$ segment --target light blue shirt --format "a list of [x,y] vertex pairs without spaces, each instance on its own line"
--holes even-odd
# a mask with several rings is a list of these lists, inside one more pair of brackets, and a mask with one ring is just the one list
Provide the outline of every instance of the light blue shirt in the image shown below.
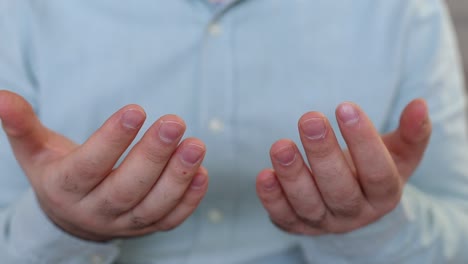
[[[122,264],[161,263],[215,264],[300,263],[468,263],[468,148],[466,134],[464,86],[453,33],[445,7],[441,0],[365,0],[343,1],[315,0],[255,0],[234,1],[221,10],[212,9],[202,0],[146,0],[124,1],[100,0],[0,0],[0,87],[17,92],[31,102],[45,125],[79,143],[84,142],[117,108],[135,102],[143,107],[149,115],[145,127],[164,114],[175,113],[187,122],[187,136],[199,137],[206,143],[208,152],[204,163],[210,173],[210,188],[199,208],[184,224],[173,231],[104,244],[83,241],[67,235],[49,221],[39,207],[23,173],[18,166],[3,134],[0,139],[0,262],[5,263],[118,263]],[[334,121],[334,107],[342,101],[353,101],[361,105],[382,133],[396,129],[402,108],[416,96],[427,99],[433,123],[433,135],[423,162],[407,184],[401,203],[394,211],[371,225],[346,234],[309,237],[286,234],[271,224],[255,193],[255,177],[261,169],[270,166],[268,152],[272,143],[281,138],[290,138],[298,142],[297,121],[303,113],[313,110],[321,111]]]

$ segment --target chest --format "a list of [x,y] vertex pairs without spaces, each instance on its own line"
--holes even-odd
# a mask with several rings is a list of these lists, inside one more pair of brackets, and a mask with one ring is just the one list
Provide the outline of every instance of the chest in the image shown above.
[[[199,137],[206,142],[211,155],[207,156],[207,162],[218,164],[238,163],[238,167],[251,167],[252,160],[256,160],[259,167],[268,164],[268,148],[278,138],[291,138],[298,142],[297,121],[303,113],[314,110],[323,112],[334,121],[334,109],[341,101],[354,101],[371,113],[371,117],[378,128],[383,128],[398,87],[398,39],[389,40],[393,28],[385,23],[373,21],[374,16],[361,17],[370,4],[355,8],[318,1],[298,1],[294,4],[284,4],[280,1],[251,1],[234,8],[219,20],[213,21],[210,12],[197,12],[197,7],[183,6],[177,0],[178,4],[169,4],[164,11],[149,7],[144,12],[138,9],[98,8],[99,4],[78,8],[88,8],[86,17],[71,17],[60,24],[48,20],[41,38],[38,78],[41,92],[40,113],[45,124],[78,142],[83,142],[108,116],[125,104],[136,103],[144,106],[149,119],[143,130],[161,115],[172,113],[179,115],[186,121],[188,128],[187,135]],[[139,17],[134,13],[143,12]]]

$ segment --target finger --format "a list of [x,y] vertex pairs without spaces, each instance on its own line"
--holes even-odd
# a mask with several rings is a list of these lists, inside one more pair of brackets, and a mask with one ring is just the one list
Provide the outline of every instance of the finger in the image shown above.
[[66,149],[75,146],[72,142],[52,132],[42,125],[35,113],[31,105],[22,97],[9,91],[4,90],[0,92],[0,118],[2,121],[3,128],[7,135],[16,158],[29,176],[29,171],[33,171],[37,159],[47,148],[49,140],[59,138]]
[[205,145],[199,140],[190,138],[185,140],[177,150],[172,159],[171,159],[157,183],[151,190],[142,202],[132,209],[132,214],[146,219],[153,220],[160,219],[171,211],[181,200],[183,196],[197,172],[205,154]]
[[206,175],[208,175],[208,171],[204,166],[200,165],[199,169],[199,173]]
[[122,236],[128,236],[143,235],[159,231],[168,231],[173,229],[183,223],[195,210],[205,195],[208,188],[208,177],[207,172],[204,168],[200,168],[197,174],[193,179],[189,187],[178,205],[174,209],[161,219],[152,223],[142,222],[142,219],[133,218],[129,229],[128,218],[123,221],[120,217],[118,220],[118,225],[122,225],[121,229],[125,229],[127,231]]
[[271,220],[276,226],[284,231],[292,233],[301,234],[308,233],[313,234],[317,234],[321,233],[320,228],[325,219],[314,222],[308,220],[308,227],[304,222],[296,213],[290,204],[282,190],[281,186],[273,170],[267,169],[262,171],[261,171],[257,177],[256,186],[256,190],[260,200],[269,215]]
[[[115,170],[95,189],[88,196],[87,201],[100,201],[101,204],[96,204],[96,209],[101,212],[108,212],[112,214],[120,214],[127,211],[132,208],[144,198],[159,178],[174,152],[185,130],[185,124],[181,118],[173,115],[166,115],[157,120],[146,132],[142,138],[131,150],[120,166]],[[99,208],[104,206],[106,210]]]
[[273,166],[284,193],[297,215],[302,218],[311,221],[321,221],[326,213],[326,208],[318,191],[311,174],[308,168],[305,164],[302,157],[294,143],[288,140],[278,140],[271,148],[270,153]]
[[351,216],[355,216],[360,213],[365,201],[359,185],[350,168],[339,145],[333,130],[325,116],[317,112],[311,112],[302,116],[299,122],[299,128],[301,140],[317,186],[321,194],[323,200],[333,215],[346,217]]
[[397,130],[384,136],[383,139],[384,143],[390,152],[402,177],[406,180],[410,177],[420,162],[424,154],[424,152],[429,142],[431,131],[431,125],[426,102],[422,99],[416,99],[409,103],[404,110],[400,119],[400,124]]
[[81,197],[89,192],[109,174],[118,160],[134,139],[142,125],[146,117],[143,109],[136,105],[128,105],[115,113],[81,146],[76,149],[66,157],[61,165],[62,174],[59,175],[60,179],[55,179],[62,187],[63,189],[80,194]]
[[168,214],[163,218],[156,223],[155,226],[158,230],[164,231],[168,231],[178,226],[193,213],[200,203],[206,193],[208,186],[208,178],[207,174],[199,173],[193,179],[190,186],[187,190],[179,204]]
[[396,200],[391,198],[399,197],[401,190],[401,180],[395,167],[390,155],[382,141],[380,136],[367,116],[357,105],[350,103],[343,103],[337,109],[336,113],[341,132],[348,146],[351,156],[356,168],[359,182],[364,193],[367,199],[374,207],[393,206]]
[[[140,222],[146,224],[152,223],[161,219],[171,212],[180,203],[191,183],[194,184],[203,185],[203,182],[194,181],[194,177],[198,174],[203,174],[204,170],[199,168],[205,153],[205,146],[201,141],[193,138],[190,138],[183,141],[172,157],[164,171],[157,182],[142,201],[128,212],[121,216],[127,223],[135,224],[135,222]],[[203,180],[203,177],[198,180]]]

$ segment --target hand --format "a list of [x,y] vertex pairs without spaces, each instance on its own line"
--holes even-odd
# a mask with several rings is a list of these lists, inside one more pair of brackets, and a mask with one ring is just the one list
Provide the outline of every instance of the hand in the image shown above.
[[67,232],[80,238],[97,241],[103,241],[119,237],[135,236],[172,229],[184,221],[198,205],[207,189],[208,181],[207,172],[201,165],[205,152],[205,145],[199,140],[190,137],[179,143],[185,130],[185,123],[179,118],[172,115],[163,116],[148,129],[140,141],[136,144],[118,167],[114,168],[117,161],[134,139],[146,117],[142,108],[136,105],[128,105],[115,113],[80,147],[66,138],[45,128],[39,121],[29,104],[22,97],[7,91],[0,91],[0,117],[15,155],[32,185],[42,209],[54,223]]
[[426,103],[422,100],[418,99],[410,103],[402,113],[399,128],[386,136],[380,136],[364,112],[357,106],[351,103],[343,103],[337,109],[336,113],[339,126],[349,150],[342,151],[328,121],[322,114],[315,112],[306,113],[299,121],[300,136],[307,158],[307,165],[294,143],[289,140],[280,140],[274,143],[270,152],[273,168],[264,170],[257,176],[257,192],[272,221],[281,229],[296,234],[317,235],[329,233],[344,233],[372,223],[391,211],[400,201],[404,184],[419,164],[429,140],[431,129]]

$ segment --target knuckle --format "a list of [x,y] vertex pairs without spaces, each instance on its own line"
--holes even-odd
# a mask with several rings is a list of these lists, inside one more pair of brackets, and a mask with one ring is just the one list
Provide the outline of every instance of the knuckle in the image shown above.
[[380,209],[383,213],[387,213],[393,210],[397,207],[400,202],[400,198],[396,199],[389,199],[380,204]]
[[300,222],[300,220],[296,218],[290,218],[284,219],[272,218],[270,217],[271,222],[278,228],[283,231],[289,233],[293,233],[295,229],[295,228]]
[[322,200],[315,191],[311,191],[303,186],[298,186],[295,190],[288,193],[287,196],[289,201],[293,204],[297,211],[305,212],[309,215],[309,212],[315,212],[323,209],[324,208]]
[[192,199],[194,200],[188,200],[184,201],[185,206],[185,210],[191,212],[192,212],[198,207],[200,200],[196,199],[198,200]]
[[154,164],[165,164],[169,161],[169,156],[166,152],[161,149],[153,149],[148,146],[144,146],[140,151],[141,156],[145,159]]
[[306,202],[309,204],[315,205],[319,205],[318,201],[316,199],[311,191],[305,188],[305,186],[294,186],[294,189],[287,193],[288,200],[293,204],[304,204],[302,203]]
[[121,149],[122,147],[123,142],[125,142],[128,137],[132,136],[135,132],[134,130],[128,129],[124,126],[120,126],[120,127],[116,132],[115,130],[109,131],[99,131],[99,136],[105,143],[109,148],[110,149]]
[[132,216],[130,219],[130,228],[133,229],[143,229],[151,225],[151,224],[146,218],[139,216]]
[[52,183],[52,187],[54,185],[59,187],[64,191],[70,193],[78,193],[81,182],[86,182],[90,178],[94,177],[96,173],[95,172],[99,165],[98,161],[88,157],[75,160],[70,166],[64,166],[59,169],[60,173],[56,173],[50,178],[56,181],[56,183]]
[[126,208],[130,207],[136,203],[138,198],[138,196],[135,192],[125,191],[120,190],[117,188],[113,188],[109,195],[109,200],[107,201],[110,201],[114,207],[121,208]]
[[162,196],[165,204],[173,204],[171,205],[179,204],[182,198],[180,194],[176,193],[171,190],[164,190],[164,192]]
[[187,170],[178,167],[171,170],[171,179],[178,185],[186,186],[191,183],[194,173],[194,171],[192,170]]
[[103,221],[106,221],[106,223],[108,219],[104,219],[99,217],[96,217],[96,215],[88,213],[83,213],[79,216],[75,216],[73,221],[77,224],[76,225],[87,230],[91,232],[96,232],[98,231],[102,233],[108,233],[109,229],[111,229],[111,226],[108,222],[107,224]]
[[65,192],[73,193],[77,193],[79,192],[79,188],[78,183],[74,182],[70,174],[65,174],[64,176],[63,174],[63,179],[61,187]]
[[391,184],[387,184],[386,187],[387,187],[384,192],[386,197],[394,198],[395,200],[399,200],[402,194],[402,183],[398,181]]
[[74,162],[74,166],[72,166],[71,170],[65,170],[67,175],[71,176],[75,176],[77,175],[82,177],[83,176],[93,176],[95,171],[99,168],[101,167],[100,161],[98,159],[94,159],[90,157],[84,157],[79,159]]
[[349,198],[349,196],[347,196],[341,193],[337,193],[330,193],[326,198],[326,202],[328,206],[334,208],[332,207],[339,206],[337,205],[343,206],[343,204],[347,203],[347,201]]
[[[330,209],[335,216],[343,217],[347,218],[351,217],[355,217],[361,214],[362,209],[363,205],[363,200],[357,191],[350,192],[348,191],[342,191],[343,195],[339,195],[338,197],[334,197],[334,202],[329,205]],[[339,193],[341,192],[336,192]]]
[[359,203],[355,203],[349,202],[350,203],[334,205],[331,209],[330,209],[334,216],[338,217],[349,218],[357,217],[361,212],[362,207]]
[[297,181],[299,177],[305,173],[304,167],[304,163],[302,162],[298,162],[297,164],[293,164],[292,166],[285,169],[280,173],[277,173],[278,178],[279,178],[286,183],[293,183]]
[[200,195],[201,196],[191,197],[187,197],[182,200],[182,202],[187,209],[187,210],[192,211],[197,207],[200,202],[202,196]]
[[283,198],[283,196],[282,192],[278,192],[280,191],[272,193],[267,193],[259,192],[259,195],[264,204],[268,206],[270,205],[274,205],[275,204]]
[[163,221],[159,223],[157,223],[158,230],[163,231],[170,231],[178,227],[178,223],[173,221]]
[[67,204],[67,199],[64,199],[63,195],[58,191],[48,189],[44,189],[46,190],[42,192],[37,194],[39,200],[40,200],[41,204],[46,204],[47,207],[51,207],[57,209],[63,209],[67,207],[68,203]]
[[43,184],[43,189],[50,190],[55,186],[61,190],[67,193],[79,193],[79,185],[76,181],[76,175],[78,175],[76,170],[72,167],[65,167],[65,169],[59,169],[59,173],[52,172],[49,177],[45,178]]
[[98,206],[99,213],[106,216],[116,216],[122,214],[125,210],[121,207],[116,205],[116,203],[109,199],[103,199]]
[[316,159],[325,159],[327,158],[334,153],[335,149],[336,149],[334,145],[330,144],[329,144],[325,142],[325,143],[318,145],[314,145],[314,147],[308,147],[306,151]]
[[384,170],[380,171],[377,171],[366,177],[362,177],[365,185],[376,186],[380,186],[387,185],[389,181],[393,178],[393,174],[391,173],[389,173]]
[[325,208],[322,206],[323,207],[319,207],[307,210],[302,212],[298,211],[297,213],[302,222],[306,223],[308,226],[313,227],[320,227],[324,221],[326,217],[327,212]]

